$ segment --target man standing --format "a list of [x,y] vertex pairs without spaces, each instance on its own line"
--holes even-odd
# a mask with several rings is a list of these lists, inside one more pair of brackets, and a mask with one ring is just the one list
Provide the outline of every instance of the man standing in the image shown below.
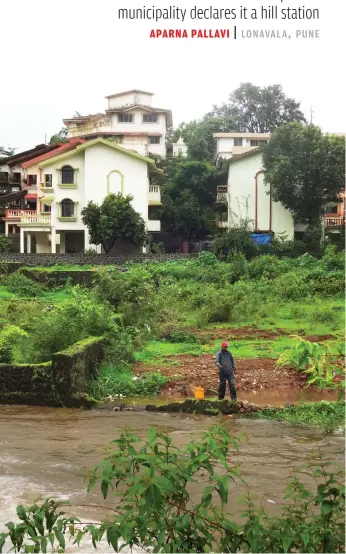
[[227,381],[229,384],[231,399],[236,402],[236,392],[234,380],[235,368],[235,363],[232,354],[228,351],[228,342],[223,342],[221,346],[221,350],[218,351],[216,355],[216,365],[219,370],[219,379],[220,379],[218,392],[219,400],[223,400],[225,396]]

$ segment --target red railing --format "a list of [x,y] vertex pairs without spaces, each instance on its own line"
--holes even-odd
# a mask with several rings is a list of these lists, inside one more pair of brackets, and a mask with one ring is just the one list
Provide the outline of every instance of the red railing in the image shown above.
[[6,213],[5,218],[9,218],[18,219],[25,216],[37,215],[37,214],[36,210],[14,209],[6,209]]

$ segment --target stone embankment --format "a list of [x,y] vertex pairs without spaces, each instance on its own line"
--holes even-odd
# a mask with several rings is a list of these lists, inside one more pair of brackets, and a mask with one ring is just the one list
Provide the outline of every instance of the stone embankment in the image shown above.
[[111,412],[126,411],[144,411],[170,413],[182,413],[208,415],[220,415],[218,414],[229,415],[233,414],[244,415],[255,412],[263,409],[258,406],[245,402],[234,402],[226,400],[220,401],[196,400],[187,400],[184,402],[176,402],[160,406],[151,405],[143,406],[128,406],[124,403],[111,403],[97,406],[95,409],[99,411],[107,411]]

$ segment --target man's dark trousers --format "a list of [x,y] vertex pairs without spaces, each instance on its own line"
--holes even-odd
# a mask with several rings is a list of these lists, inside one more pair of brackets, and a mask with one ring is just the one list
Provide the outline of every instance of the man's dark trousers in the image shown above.
[[219,388],[218,392],[219,400],[223,400],[225,396],[227,383],[228,381],[231,397],[231,398],[234,402],[236,399],[236,391],[234,381],[234,374],[232,373],[226,373],[221,369],[219,373],[220,382],[219,384]]

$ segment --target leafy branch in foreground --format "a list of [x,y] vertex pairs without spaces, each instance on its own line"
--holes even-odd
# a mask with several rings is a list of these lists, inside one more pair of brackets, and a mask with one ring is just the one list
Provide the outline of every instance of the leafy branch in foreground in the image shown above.
[[[255,506],[246,483],[240,476],[237,464],[232,461],[231,445],[235,456],[242,436],[232,438],[224,427],[216,427],[183,448],[176,448],[168,435],[151,429],[145,442],[127,431],[111,444],[107,456],[89,475],[89,492],[99,481],[104,499],[113,493],[114,505],[109,509],[113,516],[99,525],[84,523],[60,511],[62,504],[50,499],[36,504],[27,510],[22,505],[16,509],[21,524],[7,523],[8,532],[0,534],[0,553],[6,542],[11,542],[16,552],[46,552],[50,546],[57,552],[65,552],[67,538],[79,546],[83,538],[89,538],[95,548],[100,541],[106,540],[116,553],[125,547],[138,547],[148,552],[340,552],[344,544],[344,513],[345,489],[336,473],[329,472],[321,457],[310,468],[318,489],[314,494],[293,474],[287,489],[285,508],[277,517],[269,517],[264,510]],[[228,511],[229,485],[231,481],[237,483],[237,496],[242,485],[245,491],[245,508],[241,514],[246,523],[235,522]],[[190,492],[195,482],[199,485],[200,493]]]

